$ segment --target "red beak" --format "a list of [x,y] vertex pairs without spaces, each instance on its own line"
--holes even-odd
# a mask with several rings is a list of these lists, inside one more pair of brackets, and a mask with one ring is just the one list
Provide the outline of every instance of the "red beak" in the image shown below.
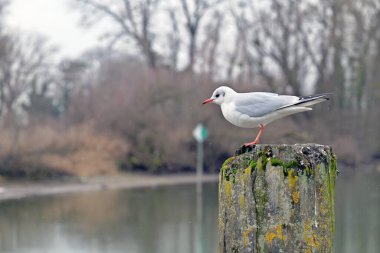
[[204,100],[202,104],[206,104],[210,103],[214,101],[214,99],[210,98],[205,100]]

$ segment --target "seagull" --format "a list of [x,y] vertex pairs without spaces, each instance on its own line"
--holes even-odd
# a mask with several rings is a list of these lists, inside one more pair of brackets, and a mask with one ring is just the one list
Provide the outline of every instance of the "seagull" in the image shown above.
[[249,146],[256,145],[259,141],[265,126],[269,123],[273,121],[293,114],[313,110],[309,106],[329,100],[328,94],[319,94],[301,97],[289,95],[280,95],[275,93],[261,92],[237,93],[232,88],[225,86],[221,86],[215,90],[210,98],[203,101],[203,104],[214,103],[220,105],[222,113],[225,119],[236,126],[244,128],[255,128],[259,127],[259,131],[254,141],[245,143],[244,146]]

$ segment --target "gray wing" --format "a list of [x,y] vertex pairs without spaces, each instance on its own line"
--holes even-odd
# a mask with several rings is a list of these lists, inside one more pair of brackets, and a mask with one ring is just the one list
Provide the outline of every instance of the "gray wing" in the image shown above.
[[260,117],[277,110],[282,107],[291,105],[299,101],[299,97],[296,96],[280,95],[274,93],[258,92],[254,92],[252,93],[243,93],[237,94],[235,102],[235,109],[239,112],[243,114],[247,115],[251,117]]

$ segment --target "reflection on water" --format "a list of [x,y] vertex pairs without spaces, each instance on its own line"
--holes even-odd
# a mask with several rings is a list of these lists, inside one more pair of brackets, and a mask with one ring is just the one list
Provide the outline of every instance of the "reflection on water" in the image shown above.
[[[7,201],[0,203],[0,253],[111,253],[159,253],[196,252],[211,253],[217,251],[217,184],[204,184],[203,191],[202,208],[197,210],[196,189],[195,185],[176,186],[129,190],[107,191],[32,198],[28,199]],[[337,186],[336,207],[336,229],[335,252],[364,252],[372,253],[379,252],[380,244],[380,175],[362,177],[348,177],[340,176]],[[201,222],[201,227],[197,226],[197,221]]]
[[148,253],[161,252],[194,252],[195,248],[199,248],[194,242],[198,231],[202,231],[203,236],[201,246],[202,252],[216,252],[217,217],[217,189],[216,184],[208,184],[203,186],[203,205],[202,226],[200,230],[196,226],[196,190],[194,185],[127,190],[95,192],[44,197],[38,197],[29,199],[8,201],[0,203],[0,253],[28,253],[33,252],[66,253],[83,252],[87,253],[126,252],[137,253],[144,252]]
[[370,175],[366,174],[352,177],[346,177],[343,175],[338,178],[335,202],[335,214],[336,218],[335,235],[335,252],[354,253],[376,253],[380,252],[380,174],[376,174]]

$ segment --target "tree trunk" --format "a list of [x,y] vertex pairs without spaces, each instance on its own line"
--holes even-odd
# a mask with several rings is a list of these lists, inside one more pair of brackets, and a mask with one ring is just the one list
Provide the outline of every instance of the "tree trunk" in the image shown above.
[[337,172],[336,159],[330,147],[314,144],[298,144],[294,145],[258,145],[249,152],[227,159],[223,165],[220,173],[219,190],[219,252],[332,252],[334,231],[334,206],[335,180]]

